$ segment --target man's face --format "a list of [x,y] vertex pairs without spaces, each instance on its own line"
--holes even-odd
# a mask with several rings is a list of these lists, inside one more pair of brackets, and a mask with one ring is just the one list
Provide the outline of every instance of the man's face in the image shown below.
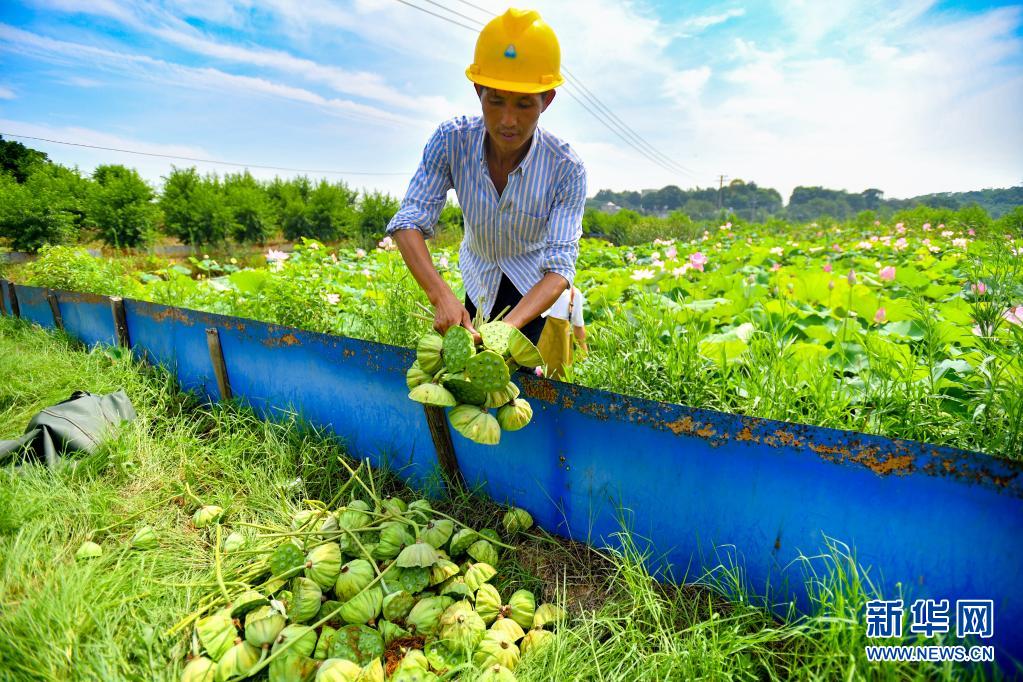
[[540,115],[553,99],[554,91],[541,94],[528,94],[477,87],[481,93],[482,115],[492,143],[500,153],[512,154],[521,148],[533,135]]

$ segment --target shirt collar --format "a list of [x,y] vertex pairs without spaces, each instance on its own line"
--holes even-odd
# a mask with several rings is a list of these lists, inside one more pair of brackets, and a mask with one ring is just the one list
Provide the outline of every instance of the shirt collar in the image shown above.
[[[536,157],[539,153],[538,148],[542,143],[543,135],[541,127],[537,125],[528,151],[526,155],[512,173],[518,172],[525,174],[531,167]],[[485,153],[485,141],[487,133],[486,128],[481,119],[480,133],[477,144],[477,153],[480,166],[485,170],[487,169]]]

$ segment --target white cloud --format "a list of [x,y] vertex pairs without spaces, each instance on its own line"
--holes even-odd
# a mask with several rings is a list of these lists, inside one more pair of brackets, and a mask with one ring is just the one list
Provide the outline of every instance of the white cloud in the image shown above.
[[0,85],[0,99],[9,100],[14,100],[17,96],[13,90],[4,86]]

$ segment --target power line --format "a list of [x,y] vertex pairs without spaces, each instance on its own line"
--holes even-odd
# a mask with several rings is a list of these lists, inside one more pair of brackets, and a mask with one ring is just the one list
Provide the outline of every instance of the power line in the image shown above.
[[[567,69],[563,69],[569,78],[569,82],[579,88],[580,92],[578,96],[567,89],[566,90],[583,108],[624,142],[647,159],[669,172],[696,177],[694,172],[677,163],[661,152],[626,124],[602,102],[577,78],[571,75]],[[476,23],[477,27],[473,27],[404,0],[396,0],[400,3],[455,25],[475,32],[482,28],[483,23],[433,0],[423,0],[456,16]],[[457,0],[463,4],[491,15],[491,11],[465,0]],[[584,100],[588,101],[594,108],[589,107]]]
[[154,157],[230,166],[315,174],[357,175],[376,176],[407,176],[407,173],[348,171],[313,169],[305,169],[214,160],[147,152],[79,143],[0,132],[1,136],[40,141],[57,144],[94,149]]

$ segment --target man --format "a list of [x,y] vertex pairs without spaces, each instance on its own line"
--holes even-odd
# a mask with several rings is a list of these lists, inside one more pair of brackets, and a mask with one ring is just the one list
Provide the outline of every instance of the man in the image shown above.
[[[536,344],[544,325],[540,315],[573,283],[586,193],[586,176],[581,160],[567,144],[537,126],[539,116],[553,102],[556,87],[564,82],[560,72],[560,49],[555,34],[536,12],[511,9],[487,24],[478,36],[474,61],[466,71],[480,98],[483,117],[459,117],[441,124],[428,143],[401,207],[386,229],[393,236],[410,271],[428,296],[435,310],[434,328],[442,334],[453,325],[463,325],[478,338],[471,320],[480,308],[487,319],[510,307],[503,320],[520,329]],[[432,235],[450,188],[454,188],[464,215],[465,232],[460,251],[460,267],[467,296],[463,304],[435,270],[424,238]]]

